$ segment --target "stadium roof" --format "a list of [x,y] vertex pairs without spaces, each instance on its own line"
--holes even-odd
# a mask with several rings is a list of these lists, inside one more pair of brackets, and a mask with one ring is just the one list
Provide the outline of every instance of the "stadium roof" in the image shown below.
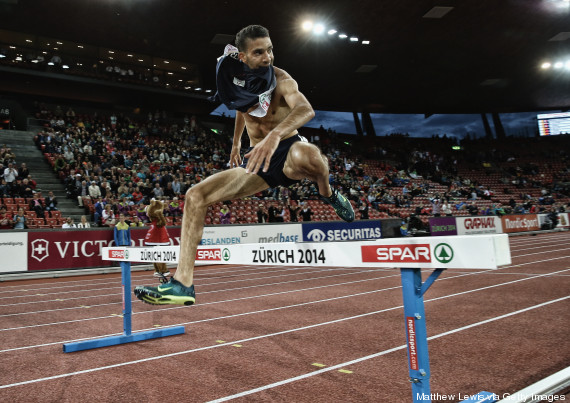
[[[508,112],[570,108],[570,0],[381,0],[311,1],[289,0],[280,1],[222,0],[56,0],[52,1],[0,0],[0,29],[15,31],[152,56],[193,66],[203,88],[215,89],[215,61],[236,32],[246,24],[262,24],[270,30],[276,56],[275,65],[287,70],[299,83],[300,88],[316,109],[401,113],[453,113]],[[307,19],[324,24],[324,32],[319,35],[301,30],[301,23]],[[327,34],[330,29],[338,30],[335,34]],[[346,33],[347,38],[338,38],[340,33]]]

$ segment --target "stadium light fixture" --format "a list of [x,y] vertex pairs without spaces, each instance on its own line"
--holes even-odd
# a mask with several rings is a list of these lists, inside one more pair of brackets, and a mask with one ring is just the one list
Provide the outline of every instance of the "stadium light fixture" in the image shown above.
[[541,67],[543,70],[550,69],[552,66],[553,65],[549,62],[546,62],[542,63]]
[[304,21],[302,24],[302,29],[305,31],[310,31],[313,27],[313,22],[311,21]]
[[356,37],[351,37],[350,40],[352,42],[358,42],[358,38]]
[[336,29],[330,29],[327,33],[329,34],[327,35],[332,35],[338,32],[337,31]]
[[320,35],[324,33],[325,29],[324,25],[319,23],[317,25],[316,23],[313,29],[313,33],[317,35]]
[[346,34],[340,34],[337,36],[341,39],[343,39],[347,38],[347,35]]

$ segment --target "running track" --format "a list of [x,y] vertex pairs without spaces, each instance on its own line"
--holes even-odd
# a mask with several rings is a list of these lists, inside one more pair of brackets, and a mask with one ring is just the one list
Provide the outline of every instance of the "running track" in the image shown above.
[[[407,361],[399,269],[222,266],[206,266],[196,269],[197,305],[190,307],[155,307],[133,300],[133,331],[151,329],[161,326],[185,325],[186,334],[130,344],[67,354],[62,353],[62,343],[122,333],[120,274],[5,282],[0,284],[0,400],[4,402],[75,402],[79,401],[130,402],[284,401],[301,402],[411,402],[411,390],[407,373]],[[513,264],[493,271],[447,270],[425,294],[430,356],[432,393],[458,397],[486,390],[499,394],[512,393],[570,365],[570,340],[568,333],[570,302],[570,232],[510,238]],[[156,283],[148,271],[132,273],[133,286]]]

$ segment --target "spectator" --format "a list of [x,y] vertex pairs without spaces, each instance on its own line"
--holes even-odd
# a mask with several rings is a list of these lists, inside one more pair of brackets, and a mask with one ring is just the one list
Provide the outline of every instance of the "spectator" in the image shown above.
[[26,165],[26,163],[22,163],[20,168],[18,170],[18,177],[23,180],[24,179],[28,178],[29,174],[30,174],[29,170]]
[[220,214],[220,223],[223,224],[230,224],[231,222],[231,212],[227,206],[227,205],[224,204],[221,208],[220,211],[219,216]]
[[258,207],[257,214],[257,222],[259,223],[263,223],[268,222],[268,215],[265,209],[265,205],[260,203]]
[[111,226],[115,225],[116,221],[115,220],[115,215],[112,209],[111,204],[107,203],[105,206],[101,216],[102,220],[102,224],[100,225],[107,226]]
[[70,217],[68,217],[62,226],[63,229],[74,228],[76,228],[76,226],[72,218]]
[[434,198],[430,200],[432,207],[432,213],[434,217],[440,217],[441,215],[441,201],[438,194],[437,196],[436,194],[435,198]]
[[4,169],[4,174],[3,172],[4,179],[8,185],[8,186],[12,187],[18,175],[18,172],[14,168],[12,163],[8,163],[8,167]]
[[88,186],[86,181],[84,180],[82,181],[81,181],[79,186],[76,191],[77,195],[77,198],[79,207],[83,207],[83,197],[85,197],[89,196],[89,186]]
[[100,188],[95,181],[92,181],[88,189],[89,196],[90,196],[92,200],[96,200],[96,199],[101,197],[101,192]]
[[298,214],[300,210],[300,208],[297,204],[293,205],[292,205],[290,200],[288,198],[287,203],[287,207],[289,211],[290,219],[291,222],[298,222]]
[[273,202],[271,202],[269,207],[267,211],[268,211],[268,222],[276,222],[276,216],[278,212],[278,211]]
[[131,227],[144,227],[144,224],[137,215],[136,215],[132,217],[132,220],[130,224]]
[[125,215],[120,213],[119,218],[119,222],[115,225],[114,230],[114,237],[115,245],[120,246],[131,246],[131,238],[130,227],[125,221]]
[[6,207],[2,205],[1,207],[0,205],[0,230],[12,229],[13,227],[13,222],[9,215],[8,215],[6,211]]
[[442,205],[441,206],[441,210],[445,216],[452,216],[452,210],[451,206],[448,202],[444,200]]
[[363,197],[359,199],[358,209],[360,213],[360,219],[363,220],[369,219],[369,206],[366,197]]
[[80,223],[77,224],[77,228],[90,228],[91,226],[89,222],[87,220],[85,215],[81,216],[81,220]]
[[58,209],[57,207],[58,201],[56,197],[53,192],[54,191],[49,191],[47,196],[44,201],[45,201],[45,210],[50,212],[53,211],[57,211]]
[[27,223],[26,225],[27,220],[25,215],[24,210],[21,206],[20,208],[18,208],[17,214],[13,216],[14,229],[23,229],[27,228]]
[[174,197],[172,202],[169,203],[168,207],[169,211],[168,212],[170,216],[177,217],[182,215],[182,208],[181,204],[178,199],[178,197]]
[[276,210],[275,221],[278,222],[283,222],[285,221],[286,211],[283,205],[282,206],[281,202]]
[[310,208],[307,204],[306,202],[302,202],[302,205],[301,210],[299,213],[299,214],[302,218],[303,223],[304,222],[308,222],[311,221],[311,220],[313,213]]
[[35,193],[33,198],[30,202],[29,205],[30,210],[34,211],[35,212],[37,217],[39,218],[43,218],[45,217],[44,208],[42,201],[39,197],[39,193]]

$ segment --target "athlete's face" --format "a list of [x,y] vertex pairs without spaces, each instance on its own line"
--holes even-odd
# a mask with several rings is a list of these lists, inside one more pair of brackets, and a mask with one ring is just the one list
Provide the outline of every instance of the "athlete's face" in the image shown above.
[[273,47],[269,37],[262,37],[251,40],[247,40],[247,51],[239,53],[240,60],[245,63],[246,63],[249,68],[254,69],[261,67],[266,67],[273,64],[274,57],[273,52]]

